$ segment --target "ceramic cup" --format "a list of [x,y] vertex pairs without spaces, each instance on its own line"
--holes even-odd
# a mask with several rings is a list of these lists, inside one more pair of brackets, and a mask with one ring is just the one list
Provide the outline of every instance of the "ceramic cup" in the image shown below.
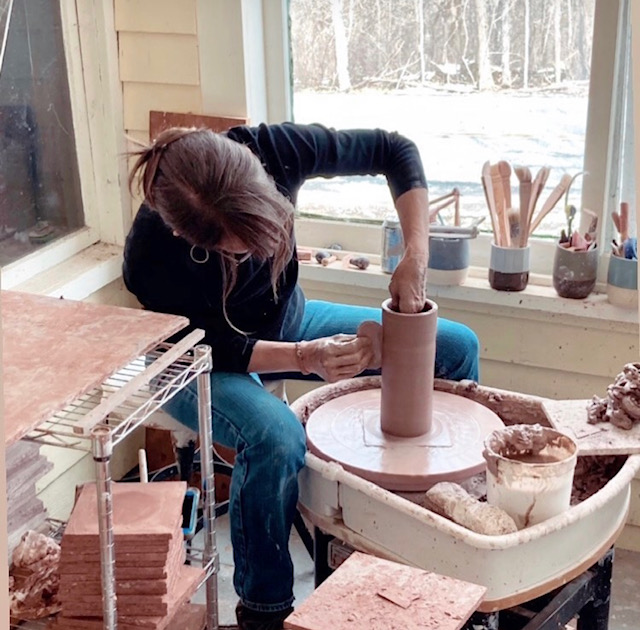
[[428,283],[436,285],[462,285],[467,278],[469,265],[469,239],[431,236],[429,242]]
[[637,260],[623,258],[612,254],[610,257],[607,276],[607,293],[608,301],[613,305],[625,308],[636,308],[638,304],[637,265]]
[[529,275],[529,247],[519,248],[510,248],[500,247],[492,243],[491,248],[489,271],[489,282],[491,287],[496,290],[507,291],[521,291],[525,289],[528,283]]
[[560,297],[579,299],[586,298],[593,290],[596,283],[599,250],[596,248],[585,251],[571,251],[557,244],[555,252],[552,276],[554,288]]

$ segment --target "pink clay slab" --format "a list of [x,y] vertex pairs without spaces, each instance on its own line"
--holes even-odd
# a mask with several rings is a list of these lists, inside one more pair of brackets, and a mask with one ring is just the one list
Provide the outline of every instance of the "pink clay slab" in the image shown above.
[[[183,502],[187,486],[186,482],[175,482],[143,483],[112,483],[113,527],[114,536],[124,542],[148,542],[153,537],[163,537],[170,540],[176,535],[176,524],[181,518]],[[65,530],[64,536],[76,536],[80,542],[85,541],[91,542],[98,533],[98,513],[96,489],[95,484],[84,484]]]
[[[189,600],[195,592],[204,575],[204,571],[198,567],[183,565],[180,569],[179,578],[176,582],[176,586],[171,593],[171,601],[168,614],[161,616],[157,614],[148,616],[143,614],[120,614],[119,608],[118,621],[118,630],[163,630],[169,626],[177,615],[183,604]],[[89,630],[104,630],[101,615],[97,617],[95,608],[84,614],[76,615],[67,615],[63,607],[62,614],[57,618],[57,622],[54,628],[62,630],[68,629]]]
[[404,438],[387,435],[380,428],[380,406],[381,390],[377,388],[354,392],[331,399],[313,411],[306,424],[307,438],[310,451],[323,459],[340,463],[347,470],[388,489],[400,491],[421,491],[440,481],[454,481],[470,477],[484,470],[486,463],[482,454],[484,438],[494,430],[504,426],[499,417],[485,406],[470,399],[439,391],[430,391],[433,398],[432,422],[429,433],[413,438]]
[[79,397],[99,385],[113,373],[189,324],[187,318],[137,309],[87,303],[5,290],[1,292],[2,330],[3,339],[2,354],[4,397],[4,428],[6,445],[13,444],[34,428]]
[[485,587],[355,552],[284,621],[284,628],[292,630],[325,630],[329,628],[356,630],[460,630],[482,600],[486,591]]

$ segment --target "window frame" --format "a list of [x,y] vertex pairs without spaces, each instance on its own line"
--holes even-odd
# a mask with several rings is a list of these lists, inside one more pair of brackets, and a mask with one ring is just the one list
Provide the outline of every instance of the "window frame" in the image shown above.
[[[622,44],[620,38],[627,36],[629,25],[629,0],[597,0],[594,19],[593,52],[585,144],[585,169],[591,174],[583,183],[581,206],[593,210],[599,217],[600,258],[608,259],[610,251],[611,225],[610,214],[619,201],[617,197],[616,165],[620,158],[620,147],[615,144],[616,122],[615,115],[622,100],[623,82],[617,80]],[[293,95],[289,57],[265,57],[266,73],[269,79],[266,83],[268,103],[279,104],[268,109],[268,122],[291,120]],[[262,0],[264,42],[279,42],[280,49],[290,51],[288,27],[288,1],[273,2]],[[530,240],[531,247],[532,273],[551,275],[556,241],[532,236]],[[333,230],[330,218],[321,221],[300,217],[297,221],[301,234],[313,233],[306,224],[314,225],[313,231],[315,243],[306,243],[303,236],[301,244],[311,246],[332,242],[331,234]],[[471,266],[484,267],[488,265],[488,237],[471,240]],[[599,266],[599,280],[604,281],[606,274],[606,259]],[[358,228],[363,235],[368,230],[379,233],[379,227],[372,225]],[[362,242],[371,244],[376,237],[367,235]],[[249,112],[250,119],[255,122],[260,118]],[[345,224],[337,221],[338,226]]]
[[129,218],[124,154],[126,150],[117,62],[117,45],[112,6],[99,0],[59,0],[65,57],[69,82],[69,88],[85,226],[0,269],[0,282],[3,289],[13,289],[67,260],[99,242],[123,245]]

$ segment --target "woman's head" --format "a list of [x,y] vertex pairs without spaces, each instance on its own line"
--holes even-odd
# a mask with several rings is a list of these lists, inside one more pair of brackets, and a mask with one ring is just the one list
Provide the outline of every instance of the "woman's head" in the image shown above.
[[172,128],[160,133],[154,143],[135,153],[138,158],[131,172],[129,182],[131,187],[138,176],[145,199],[172,230],[193,245],[209,250],[233,254],[249,253],[258,260],[270,261],[274,286],[292,254],[293,206],[278,190],[256,156],[245,146],[207,129]]

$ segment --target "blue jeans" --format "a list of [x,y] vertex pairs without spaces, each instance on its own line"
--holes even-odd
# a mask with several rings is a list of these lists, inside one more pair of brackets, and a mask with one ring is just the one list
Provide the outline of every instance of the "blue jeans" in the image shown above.
[[[304,463],[306,444],[303,427],[285,403],[264,389],[255,375],[230,373],[211,373],[211,384],[214,441],[237,450],[230,488],[229,516],[234,559],[234,587],[242,603],[250,609],[267,612],[277,612],[289,608],[293,602],[293,567],[288,548],[289,538],[298,499],[298,474]],[[478,381],[478,341],[475,333],[464,325],[438,318],[435,377],[456,380],[470,379]],[[301,327],[289,341],[309,340],[341,333],[355,333],[359,324],[366,320],[381,321],[381,309],[343,305],[318,301],[307,301]],[[165,409],[175,418],[193,430],[198,431],[196,383],[192,382],[165,405]],[[278,377],[303,378],[299,373],[284,374],[280,373]]]

